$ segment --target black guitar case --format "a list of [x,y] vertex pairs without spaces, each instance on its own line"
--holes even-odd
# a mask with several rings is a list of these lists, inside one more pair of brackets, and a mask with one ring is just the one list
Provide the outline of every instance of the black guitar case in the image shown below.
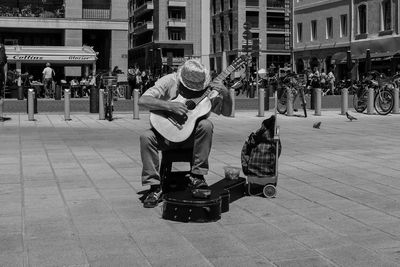
[[219,220],[221,217],[221,197],[218,192],[212,192],[210,197],[206,199],[193,198],[192,193],[189,189],[187,189],[183,191],[177,191],[164,194],[163,203],[163,207],[162,218],[175,221],[184,222],[210,222]]
[[223,179],[210,186],[211,192],[211,196],[206,199],[193,198],[191,190],[187,189],[182,191],[171,191],[164,194],[163,205],[162,218],[175,221],[184,222],[210,222],[219,220],[221,217],[221,213],[229,211],[229,204],[245,195],[245,190],[246,178],[240,178],[235,180]]

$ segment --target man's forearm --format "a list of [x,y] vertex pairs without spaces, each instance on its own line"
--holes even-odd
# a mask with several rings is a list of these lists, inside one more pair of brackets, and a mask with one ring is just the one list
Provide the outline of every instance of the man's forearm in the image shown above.
[[140,107],[146,108],[150,110],[169,110],[169,105],[168,101],[163,100],[150,96],[141,96],[138,103]]

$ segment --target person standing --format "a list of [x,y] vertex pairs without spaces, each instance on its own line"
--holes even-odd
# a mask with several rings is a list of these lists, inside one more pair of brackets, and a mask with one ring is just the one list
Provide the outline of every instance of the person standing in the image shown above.
[[4,120],[3,115],[3,97],[5,97],[5,79],[6,81],[5,73],[4,69],[7,62],[7,57],[5,52],[5,48],[3,44],[1,42],[0,45],[0,121],[2,121]]
[[0,45],[0,99],[4,97],[4,89],[6,77],[5,74],[5,69],[4,71],[5,66],[7,63],[7,57],[5,52],[5,48],[3,44],[1,42]]
[[55,74],[54,70],[50,67],[50,63],[47,62],[45,67],[42,73],[43,75],[43,80],[44,92],[46,97],[50,95],[50,90],[52,89],[53,83],[53,79],[55,75]]

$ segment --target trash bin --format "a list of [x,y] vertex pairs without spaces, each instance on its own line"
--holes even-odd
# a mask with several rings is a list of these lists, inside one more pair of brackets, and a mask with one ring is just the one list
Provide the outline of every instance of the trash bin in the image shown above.
[[[33,101],[34,103],[34,114],[37,114],[38,113],[37,108],[37,94],[38,96],[37,90],[38,89],[34,88],[34,92],[35,92]],[[28,100],[28,96],[27,94],[26,105],[27,109],[27,113],[29,113]]]
[[254,98],[255,96],[255,86],[251,84],[250,83],[249,88],[250,92],[249,90],[249,96],[250,98]]
[[24,98],[24,90],[23,86],[18,86],[18,87],[17,91],[18,89],[17,98],[19,100],[23,100]]
[[98,113],[99,111],[99,88],[98,88],[95,86],[91,86],[90,89],[90,96],[89,100],[90,108],[90,113]]
[[56,85],[55,90],[55,96],[54,94],[55,100],[61,100],[61,95],[62,95],[61,91],[61,87],[60,85]]

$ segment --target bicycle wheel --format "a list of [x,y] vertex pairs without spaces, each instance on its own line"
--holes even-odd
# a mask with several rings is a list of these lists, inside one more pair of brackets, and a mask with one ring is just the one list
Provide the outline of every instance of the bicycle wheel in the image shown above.
[[368,91],[364,89],[361,89],[357,91],[359,92],[354,93],[353,98],[353,106],[356,111],[360,113],[364,112],[367,107],[368,99]]
[[276,107],[278,112],[281,114],[285,114],[287,110],[287,91],[283,89],[279,97],[278,95],[277,107]]
[[389,114],[392,110],[394,105],[394,97],[390,90],[384,89],[380,90],[379,90],[374,99],[374,106],[377,113],[381,115],[385,115]]

